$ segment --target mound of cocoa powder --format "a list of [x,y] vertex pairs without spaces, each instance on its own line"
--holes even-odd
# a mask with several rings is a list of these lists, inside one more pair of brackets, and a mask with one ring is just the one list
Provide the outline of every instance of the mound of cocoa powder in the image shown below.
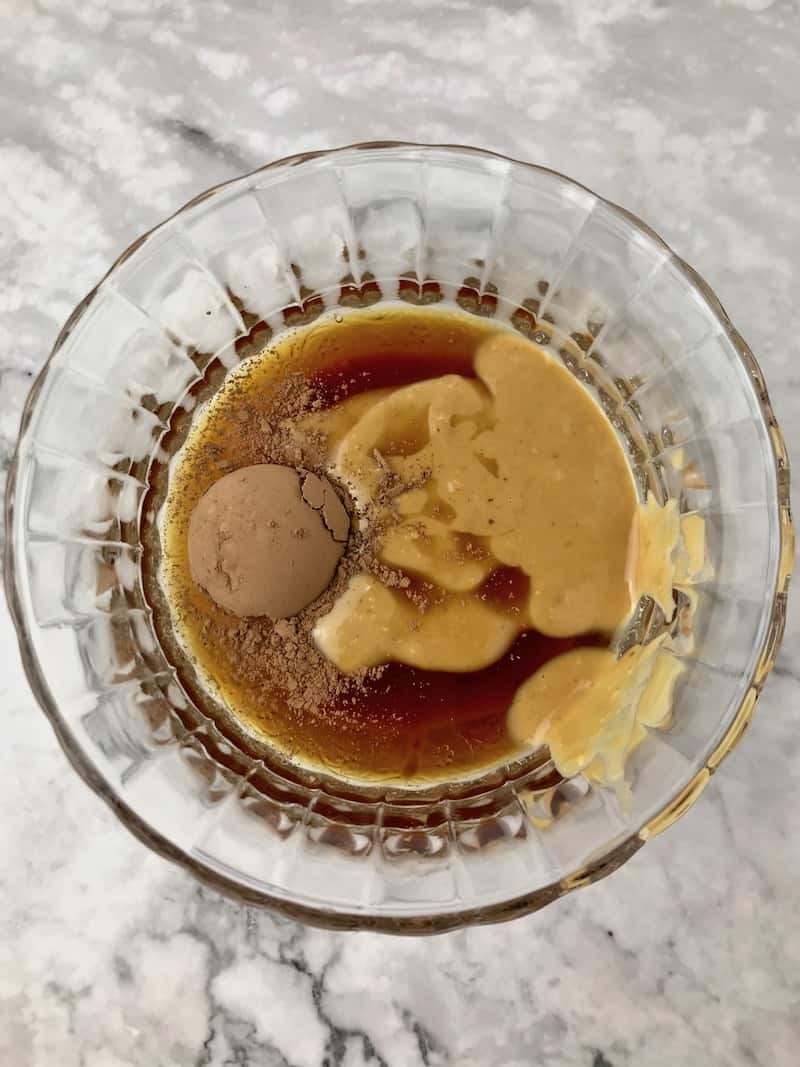
[[[280,693],[292,711],[351,703],[369,681],[381,677],[383,666],[344,676],[318,649],[311,634],[318,620],[330,611],[355,574],[370,573],[387,586],[404,590],[422,611],[429,602],[425,583],[412,582],[409,576],[382,563],[376,553],[385,524],[393,519],[392,500],[408,488],[384,463],[382,483],[368,511],[354,515],[352,502],[341,485],[336,487],[351,516],[351,530],[347,545],[331,583],[319,598],[294,617],[273,622],[268,617],[205,619],[203,628],[226,653],[242,683]],[[292,373],[275,388],[267,414],[237,403],[236,388],[231,389],[227,402],[240,439],[246,443],[248,455],[264,463],[283,464],[326,475],[330,442],[321,429],[303,424],[303,417],[327,406],[304,374]],[[199,444],[198,459],[224,474],[216,446]]]

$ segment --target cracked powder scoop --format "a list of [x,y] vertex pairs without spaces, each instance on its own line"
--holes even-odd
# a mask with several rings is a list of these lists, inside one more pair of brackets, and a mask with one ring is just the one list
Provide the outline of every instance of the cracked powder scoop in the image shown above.
[[192,578],[224,609],[240,617],[265,615],[277,620],[295,615],[319,596],[330,583],[345,548],[350,526],[349,515],[330,482],[322,476],[273,463],[248,466],[225,475],[206,491],[191,514],[188,532],[188,552]]

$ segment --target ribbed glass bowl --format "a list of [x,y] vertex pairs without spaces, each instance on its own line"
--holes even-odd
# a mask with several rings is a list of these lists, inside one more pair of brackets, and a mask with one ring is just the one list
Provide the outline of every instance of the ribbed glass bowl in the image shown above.
[[[70,317],[27,403],[7,495],[6,589],[30,683],[74,767],[146,844],[232,896],[328,926],[422,933],[523,914],[612,871],[688,808],[745,729],[781,641],[793,549],[787,459],[760,369],[708,286],[639,220],[559,174],[470,148],[379,143],[285,159],[203,194],[130,247]],[[193,406],[218,388],[226,371],[281,330],[332,309],[401,299],[411,303],[452,302],[474,314],[494,316],[539,339],[562,338],[558,354],[601,402],[621,435],[637,480],[704,517],[710,565],[697,585],[694,642],[676,689],[670,726],[650,732],[628,761],[627,797],[580,777],[564,782],[545,758],[425,791],[358,789],[272,760],[202,713],[154,626],[142,538],[154,506],[152,481],[181,443]]]

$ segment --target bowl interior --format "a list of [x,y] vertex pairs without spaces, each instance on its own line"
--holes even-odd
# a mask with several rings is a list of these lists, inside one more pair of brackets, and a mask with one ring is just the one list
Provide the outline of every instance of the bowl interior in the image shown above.
[[[201,196],[131,248],[69,319],[27,409],[9,492],[8,591],[30,679],[71,760],[147,843],[226,891],[326,924],[423,930],[503,917],[538,906],[613,869],[688,806],[745,727],[781,640],[791,550],[787,462],[759,369],[706,285],[643,224],[558,174],[470,149],[370,145],[282,161]],[[681,668],[669,727],[650,731],[629,759],[625,796],[582,777],[564,781],[543,758],[423,793],[353,790],[269,758],[204,715],[176,668],[176,649],[153,625],[151,555],[145,536],[163,492],[165,465],[180,445],[197,403],[218,388],[226,372],[279,332],[332,310],[395,301],[456,304],[469,313],[494,317],[548,345],[599,399],[621,436],[639,485],[703,518],[708,555],[686,594],[694,613],[693,637],[672,647]]]

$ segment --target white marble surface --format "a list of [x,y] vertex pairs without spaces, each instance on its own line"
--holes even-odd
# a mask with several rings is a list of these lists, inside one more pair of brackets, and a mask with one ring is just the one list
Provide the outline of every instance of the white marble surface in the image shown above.
[[[560,168],[643,215],[711,281],[761,359],[796,465],[800,470],[800,391],[796,331],[800,243],[798,66],[800,10],[797,0],[545,0],[268,3],[255,0],[0,0],[0,462],[4,479],[24,396],[70,308],[132,239],[202,188],[266,160],[299,150],[380,137],[475,143]],[[745,741],[688,816],[609,880],[515,924],[414,941],[323,933],[227,903],[144,850],[71,772],[23,680],[8,616],[0,613],[0,764],[0,1063],[15,1067],[171,1067],[213,1064],[288,1067],[383,1065],[658,1067],[685,1064],[785,1066],[796,1063],[800,1044],[800,852],[799,611],[793,607],[783,652]]]

